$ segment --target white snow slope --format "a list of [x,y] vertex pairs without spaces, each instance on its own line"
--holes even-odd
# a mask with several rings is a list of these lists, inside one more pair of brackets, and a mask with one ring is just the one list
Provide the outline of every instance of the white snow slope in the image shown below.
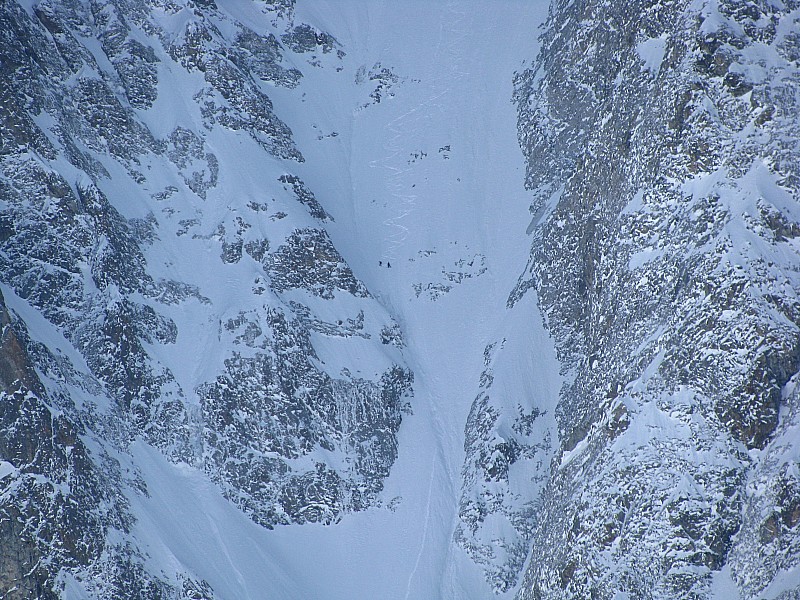
[[[269,89],[277,115],[291,126],[295,141],[307,160],[295,169],[336,221],[326,228],[354,272],[402,326],[406,344],[402,356],[415,373],[413,415],[406,417],[400,431],[399,457],[386,484],[383,507],[348,515],[334,526],[308,525],[262,529],[238,511],[202,473],[190,467],[174,465],[143,443],[134,450],[134,464],[145,478],[151,496],[130,498],[138,521],[134,534],[155,572],[176,567],[208,581],[218,598],[386,599],[487,598],[494,596],[481,571],[453,541],[464,457],[464,425],[478,386],[486,344],[507,339],[493,389],[552,413],[560,383],[553,349],[531,293],[512,310],[505,309],[507,297],[528,259],[528,199],[523,187],[524,163],[516,138],[516,114],[511,99],[513,73],[537,53],[538,29],[548,10],[548,0],[488,2],[311,1],[297,3],[296,19],[333,34],[347,55],[340,61],[323,56],[324,65],[298,64],[305,76],[297,89]],[[213,147],[220,159],[220,184],[243,194],[257,185],[241,146],[219,138]],[[256,29],[269,27],[266,17],[249,1],[224,1],[219,7]],[[218,359],[192,351],[177,375],[192,388],[192,378]],[[335,370],[337,358],[317,339],[314,345],[321,359]],[[201,326],[186,344],[209,348]],[[169,94],[162,88],[158,101],[170,104]]]

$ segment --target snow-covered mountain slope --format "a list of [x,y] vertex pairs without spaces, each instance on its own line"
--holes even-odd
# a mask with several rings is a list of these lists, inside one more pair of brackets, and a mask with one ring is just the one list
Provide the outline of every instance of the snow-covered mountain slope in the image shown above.
[[0,8],[0,596],[6,598],[344,599],[629,598],[795,598],[800,593],[797,374],[800,361],[797,290],[800,10],[796,3],[719,0],[613,5],[592,0],[441,0],[8,0]]
[[77,2],[13,2],[3,6],[3,293],[6,302],[2,506],[7,516],[0,584],[9,597],[361,598],[482,598],[511,590],[524,562],[532,508],[551,449],[552,409],[560,383],[555,356],[532,299],[508,311],[504,303],[527,259],[525,169],[517,141],[510,74],[536,52],[536,29],[546,15],[546,4],[335,2]]

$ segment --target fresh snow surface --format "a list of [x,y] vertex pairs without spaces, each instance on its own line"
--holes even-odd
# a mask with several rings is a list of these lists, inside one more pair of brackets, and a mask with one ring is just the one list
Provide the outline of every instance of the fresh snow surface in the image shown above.
[[17,472],[17,469],[10,463],[6,461],[0,461],[0,479],[4,479],[6,477]]
[[[326,226],[334,242],[355,273],[401,325],[406,342],[402,357],[415,373],[413,415],[405,417],[399,436],[399,457],[386,484],[383,507],[347,515],[336,526],[304,525],[265,530],[244,517],[197,469],[172,464],[144,444],[135,447],[132,466],[145,478],[150,496],[130,498],[138,520],[134,534],[157,572],[171,565],[207,580],[220,599],[473,599],[494,597],[480,570],[451,539],[457,522],[466,417],[477,392],[485,345],[507,338],[507,348],[528,348],[539,354],[505,352],[502,379],[494,387],[551,411],[560,385],[553,347],[531,294],[510,311],[505,302],[526,262],[530,243],[525,230],[531,219],[528,196],[523,187],[525,168],[516,137],[516,112],[511,100],[513,73],[537,54],[539,27],[549,10],[547,0],[488,2],[314,1],[298,2],[296,19],[333,34],[347,54],[340,62],[323,55],[323,66],[310,65],[308,55],[293,55],[305,76],[296,89],[268,88],[277,115],[292,128],[295,141],[307,160],[294,169],[336,221]],[[262,182],[276,181],[271,165],[259,166],[248,156],[249,140],[211,133],[208,140],[221,161],[220,186],[233,197],[253,195]],[[170,349],[152,351],[181,353],[190,358],[174,370],[184,389],[191,389],[222,360],[212,325],[187,322],[179,310],[169,316],[188,334]],[[219,5],[255,28],[265,21],[251,3],[236,0]],[[219,290],[211,305],[235,313],[241,299],[228,295],[226,281],[203,281],[203,289]],[[162,88],[156,109],[141,117],[156,131],[160,110],[179,110],[182,102]],[[204,280],[202,259],[169,257],[179,280],[187,271]],[[192,76],[175,73],[170,80],[185,92],[198,85]],[[368,358],[362,367],[374,374],[385,367],[384,358]],[[320,345],[318,353],[332,370],[340,370],[335,358]],[[238,173],[225,172],[226,165],[239,164]],[[387,84],[376,91],[381,71]],[[197,108],[186,107],[187,120]]]
[[644,62],[646,67],[653,76],[657,76],[664,58],[666,46],[666,34],[663,34],[659,37],[653,38],[649,38],[640,43],[636,47],[637,54]]

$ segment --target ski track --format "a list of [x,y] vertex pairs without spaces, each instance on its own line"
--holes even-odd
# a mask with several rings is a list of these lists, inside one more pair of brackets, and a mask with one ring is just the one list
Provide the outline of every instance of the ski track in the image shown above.
[[431,467],[428,488],[424,525],[420,547],[415,560],[413,568],[409,575],[406,588],[405,600],[410,599],[413,580],[418,570],[420,562],[424,553],[425,543],[427,539],[430,517],[431,500],[433,492],[433,488],[435,479],[436,457],[434,456],[431,462]]
[[[398,200],[399,209],[397,214],[382,221],[385,226],[399,230],[385,239],[387,247],[382,256],[384,260],[398,260],[397,251],[408,238],[408,229],[401,221],[415,212],[417,194],[402,193],[409,188],[403,177],[414,170],[409,166],[399,168],[394,164],[405,147],[401,142],[404,133],[409,130],[402,125],[411,117],[432,107],[442,112],[446,112],[446,106],[441,100],[451,93],[452,85],[448,85],[441,91],[435,91],[439,83],[435,78],[431,83],[434,93],[428,98],[390,121],[384,126],[389,138],[383,148],[390,153],[383,160],[371,162],[370,167],[382,167],[391,172],[387,180],[392,197]],[[445,82],[452,84],[470,74],[460,68],[464,61],[463,56],[458,50],[459,42],[468,38],[468,29],[464,28],[446,47],[445,55],[451,57],[449,64],[459,67],[451,81],[444,78]],[[461,23],[466,19],[467,12],[455,10],[459,3],[449,1],[447,5],[448,15],[457,15],[454,19],[443,19],[434,56],[441,55],[443,39],[451,37],[447,34],[457,30],[447,25]]]

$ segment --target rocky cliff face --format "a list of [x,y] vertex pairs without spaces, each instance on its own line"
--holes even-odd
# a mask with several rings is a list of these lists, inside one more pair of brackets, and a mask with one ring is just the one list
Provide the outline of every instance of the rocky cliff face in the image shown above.
[[[292,168],[303,159],[266,93],[273,86],[294,87],[303,75],[287,54],[335,64],[341,57],[336,39],[293,20],[292,2],[255,3],[253,17],[279,33],[256,33],[211,2],[123,2],[113,1],[5,3],[0,11],[0,141],[0,222],[2,286],[12,308],[2,307],[0,486],[0,589],[4,598],[94,597],[205,598],[213,594],[206,584],[179,570],[152,572],[129,533],[135,518],[128,509],[128,497],[149,494],[128,453],[132,442],[145,442],[173,461],[202,469],[229,499],[265,528],[288,523],[335,522],[344,513],[372,506],[397,455],[397,435],[413,380],[399,353],[400,338],[390,345],[382,333],[397,329],[337,251],[321,224],[331,219]],[[242,159],[215,149],[238,144],[260,169],[250,188],[235,185]],[[328,366],[316,351],[322,347],[351,355],[338,370]],[[378,358],[366,369],[353,345]]]
[[552,8],[538,62],[516,79],[520,141],[528,161],[527,185],[535,193],[532,254],[510,303],[535,289],[567,376],[557,411],[560,444],[538,512],[520,598],[693,598],[710,597],[718,583],[731,577],[743,597],[795,597],[799,590],[782,588],[775,574],[797,565],[797,454],[792,441],[798,433],[795,378],[800,362],[798,280],[798,158],[799,12],[796,3],[714,2],[611,5],[593,1],[557,2]]

